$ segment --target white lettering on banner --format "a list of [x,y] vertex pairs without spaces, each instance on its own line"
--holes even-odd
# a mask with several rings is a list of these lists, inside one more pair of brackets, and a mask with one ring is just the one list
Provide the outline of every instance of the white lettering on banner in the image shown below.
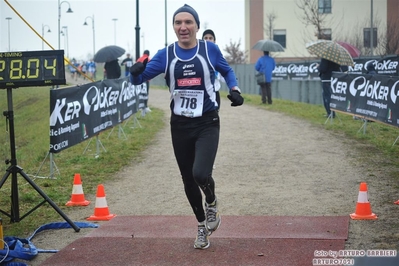
[[288,72],[288,68],[281,65],[277,65],[275,69],[274,69],[272,73],[277,74],[286,74]]
[[396,81],[393,85],[391,89],[390,97],[393,103],[396,104],[397,97],[399,96],[399,89],[397,89],[397,84],[398,86],[399,81]]
[[107,122],[100,124],[100,125],[93,128],[93,133],[96,133],[101,131],[107,129],[107,128],[112,126],[112,121],[107,121]]
[[[55,126],[59,120],[61,125],[75,118],[79,118],[79,113],[81,109],[81,104],[77,101],[66,103],[66,98],[62,98],[64,99],[57,99],[56,102],[54,109],[50,116],[50,126]],[[62,110],[66,105],[66,109],[63,118]]]
[[303,65],[290,64],[288,67],[288,73],[290,73],[303,74],[308,75],[308,67],[307,67]]
[[313,63],[311,64],[310,64],[309,68],[309,72],[312,73],[316,73],[320,72],[318,70],[318,63]]
[[355,65],[353,66],[348,66],[348,71],[351,72],[357,72],[362,73],[362,70],[364,66],[365,68],[366,64],[359,63],[355,63]]
[[384,100],[388,100],[387,96],[389,92],[389,88],[385,86],[380,87],[381,81],[374,81],[374,84],[371,84],[369,79],[368,81],[363,75],[352,80],[350,84],[349,89],[350,93],[354,96],[356,96],[358,90],[360,92],[359,96],[364,97],[366,96],[373,99]]
[[371,117],[377,117],[378,113],[370,110],[360,109],[362,108],[356,108],[356,111],[355,112],[359,114],[363,114],[368,116]]
[[397,61],[393,61],[388,59],[385,59],[375,64],[376,71],[377,70],[394,70],[396,71],[398,64],[398,62]]
[[[342,102],[346,101],[346,97],[344,97],[332,94],[331,97],[331,98],[336,100]],[[330,105],[332,104],[331,102]]]
[[135,97],[135,95],[138,95],[139,93],[139,88],[135,88],[139,86],[136,86],[134,85],[129,82],[125,81],[122,84],[121,88],[121,92],[119,96],[119,102],[120,104],[126,101],[128,101]]
[[[94,112],[100,109],[109,107],[115,105],[116,105],[118,97],[119,97],[119,91],[115,90],[113,92],[112,87],[105,87],[101,92],[97,87],[93,86],[88,89],[84,95],[83,99],[84,111],[86,115],[90,115],[91,108]],[[92,97],[88,98],[89,93],[93,92],[94,90],[94,94]]]
[[80,122],[77,122],[77,123],[64,126],[55,129],[51,129],[50,132],[50,136],[59,136],[66,133],[69,133],[75,130],[80,127]]
[[127,103],[127,107],[129,107],[135,104],[136,103],[136,99],[135,99],[133,100],[132,100],[128,102]]
[[130,110],[129,112],[123,115],[123,118],[124,120],[128,118],[132,115],[132,111]]
[[59,143],[53,144],[55,145],[51,144],[50,145],[50,149],[57,151],[63,149],[64,149],[69,146],[69,144],[68,140],[65,140]]
[[347,84],[347,83],[342,81],[338,81],[338,78],[333,78],[331,82],[331,86],[333,93],[335,93],[346,94]]
[[117,113],[117,108],[113,108],[115,109],[104,110],[106,111],[101,111],[101,117],[109,116],[114,114]]
[[387,109],[387,104],[380,103],[372,100],[367,100],[367,105],[378,107],[380,109]]

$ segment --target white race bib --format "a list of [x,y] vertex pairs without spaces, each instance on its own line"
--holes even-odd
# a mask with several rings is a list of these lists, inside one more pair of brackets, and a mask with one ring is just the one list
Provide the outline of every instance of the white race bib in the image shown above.
[[177,115],[189,117],[198,117],[202,116],[203,109],[204,95],[204,91],[200,90],[174,90],[173,95],[174,104],[174,108],[173,112]]

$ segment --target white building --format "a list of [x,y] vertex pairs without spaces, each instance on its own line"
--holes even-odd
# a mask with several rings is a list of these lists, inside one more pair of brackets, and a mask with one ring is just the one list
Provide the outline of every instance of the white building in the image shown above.
[[[248,47],[249,63],[254,63],[263,52],[251,49],[259,39],[272,39],[279,42],[285,48],[284,52],[273,53],[273,57],[282,61],[304,59],[312,57],[305,48],[306,43],[320,39],[328,39],[347,42],[357,47],[362,51],[362,55],[383,55],[386,49],[387,36],[393,35],[388,29],[392,23],[398,28],[399,24],[399,0],[245,0],[245,8],[246,26],[245,47]],[[373,50],[370,45],[371,40],[370,36],[371,20],[373,24]],[[308,18],[319,19],[318,23],[310,22],[310,19],[304,19],[306,10],[309,14]],[[399,39],[396,39],[395,44],[399,46]],[[315,25],[320,25],[319,30]]]

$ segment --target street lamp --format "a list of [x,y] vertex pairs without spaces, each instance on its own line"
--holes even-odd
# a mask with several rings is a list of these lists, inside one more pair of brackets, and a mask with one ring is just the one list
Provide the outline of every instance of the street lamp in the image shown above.
[[94,14],[91,18],[91,16],[86,17],[85,20],[84,24],[82,25],[86,26],[88,25],[87,23],[87,19],[90,18],[92,22],[92,26],[93,38],[93,53],[92,57],[94,57],[96,49],[95,51],[95,33],[94,18]]
[[47,25],[42,24],[42,50],[44,50],[44,35],[46,26],[48,28],[47,32],[50,33],[51,33],[50,27]]
[[111,19],[114,21],[114,45],[116,45],[116,21],[119,19],[116,18]]
[[139,0],[136,0],[136,28],[135,26],[136,34],[136,61],[139,57],[140,59],[140,34],[139,17]]
[[[61,33],[64,37],[64,46],[66,50],[66,54],[68,59],[69,59],[69,44],[68,31],[68,27],[66,26],[64,26],[62,27],[63,31],[61,31]],[[65,34],[64,32],[65,30]]]
[[8,20],[8,51],[11,51],[10,40],[10,20],[13,18],[9,17],[6,17],[6,20]]
[[67,3],[68,5],[68,11],[67,9],[66,13],[73,13],[72,9],[70,7],[70,3],[68,1],[64,1],[60,2],[60,0],[58,0],[58,48],[60,51],[60,37],[61,31],[60,27],[61,13],[61,6],[63,3]]

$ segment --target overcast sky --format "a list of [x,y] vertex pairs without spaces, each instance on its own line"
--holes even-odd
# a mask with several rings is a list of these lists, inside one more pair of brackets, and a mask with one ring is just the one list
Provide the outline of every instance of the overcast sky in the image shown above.
[[[105,46],[115,44],[122,47],[128,52],[135,56],[136,14],[136,0],[70,0],[66,1],[60,0],[61,12],[60,27],[67,26],[68,37],[60,36],[60,47],[65,50],[65,54],[85,61],[93,52],[93,33],[92,25],[94,17],[95,47],[96,51]],[[9,51],[9,42],[12,51],[25,51],[42,50],[42,41],[24,21],[25,20],[41,37],[44,28],[44,37],[54,48],[58,50],[58,0],[0,0],[0,27],[1,31],[0,40],[0,52]],[[201,38],[204,29],[209,28],[215,31],[216,40],[222,51],[231,41],[236,42],[241,41],[241,48],[245,50],[244,15],[244,0],[167,0],[167,10],[166,23],[168,44],[177,40],[173,30],[172,17],[175,11],[186,3],[192,6],[199,13],[200,27],[197,37]],[[165,0],[140,0],[139,5],[140,50],[148,49],[152,55],[165,46]],[[66,13],[70,5],[73,13]],[[44,43],[44,49],[51,49]],[[83,27],[85,19],[88,25]],[[47,32],[50,27],[51,33]]]

